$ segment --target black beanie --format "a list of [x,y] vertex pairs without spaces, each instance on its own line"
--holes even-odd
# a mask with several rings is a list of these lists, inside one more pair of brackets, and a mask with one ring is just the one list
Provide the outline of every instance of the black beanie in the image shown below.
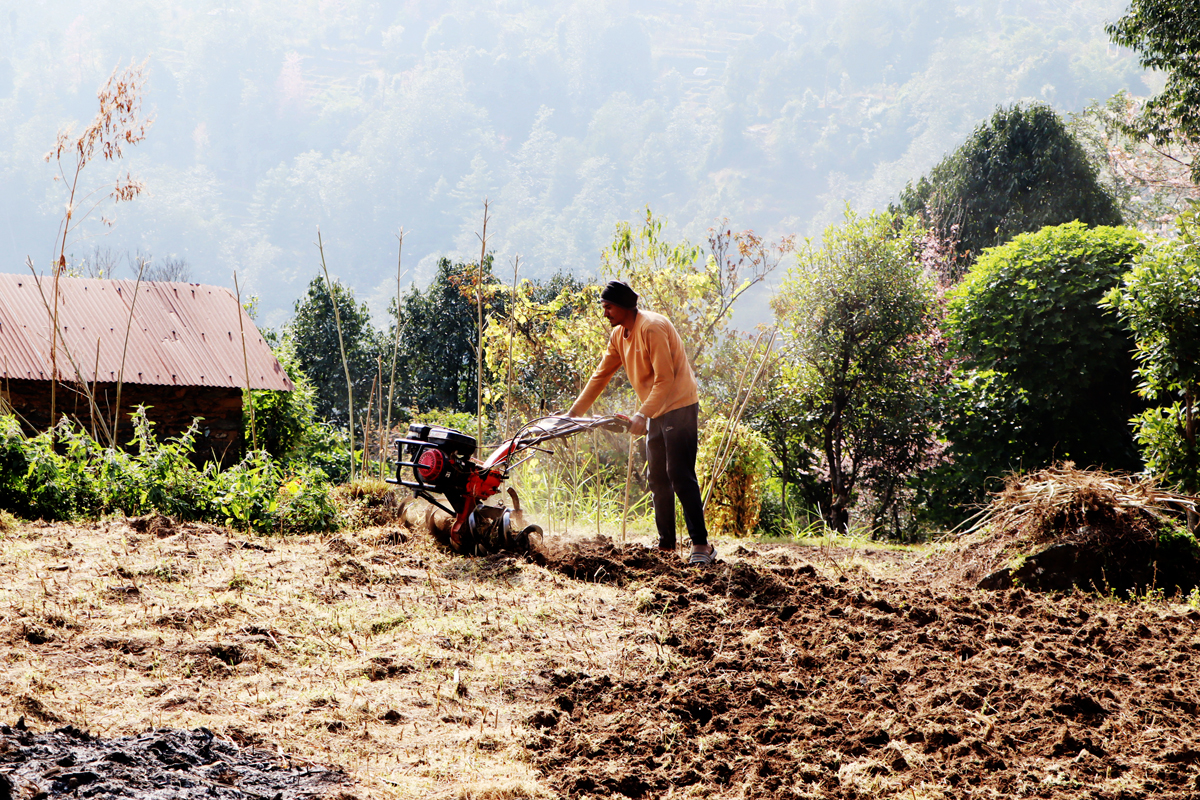
[[637,308],[638,296],[629,285],[623,282],[613,280],[606,285],[601,294],[601,299],[627,309]]

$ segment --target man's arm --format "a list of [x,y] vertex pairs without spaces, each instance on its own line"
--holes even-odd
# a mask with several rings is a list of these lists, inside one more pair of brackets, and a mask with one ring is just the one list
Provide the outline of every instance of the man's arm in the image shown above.
[[622,363],[621,355],[611,337],[608,348],[603,358],[586,385],[567,413],[569,417],[581,416],[587,413]]

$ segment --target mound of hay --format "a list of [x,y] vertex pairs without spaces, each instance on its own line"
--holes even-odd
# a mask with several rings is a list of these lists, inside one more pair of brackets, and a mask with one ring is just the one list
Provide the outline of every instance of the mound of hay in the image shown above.
[[1196,499],[1159,489],[1152,480],[1089,470],[1079,470],[1069,463],[1027,474],[1010,476],[976,525],[962,537],[961,560],[962,578],[986,589],[1002,589],[1017,585],[1044,591],[1078,589],[1103,594],[1117,593],[1123,595],[1157,589],[1168,595],[1189,591],[1200,583],[1200,547],[1184,526],[1185,511],[1196,507]]

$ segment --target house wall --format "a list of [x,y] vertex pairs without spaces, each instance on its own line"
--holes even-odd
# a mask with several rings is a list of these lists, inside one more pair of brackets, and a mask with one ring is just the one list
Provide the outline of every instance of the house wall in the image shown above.
[[[237,388],[168,386],[139,384],[124,384],[121,389],[121,418],[117,441],[123,446],[132,439],[133,432],[129,417],[138,404],[147,406],[147,418],[155,423],[154,432],[159,440],[178,435],[186,430],[196,416],[202,418],[195,454],[202,460],[217,459],[227,463],[241,454],[242,390]],[[17,412],[28,432],[46,430],[50,424],[50,385],[49,381],[7,380],[0,383],[0,395]],[[79,421],[85,428],[103,438],[99,425],[94,423],[87,399],[78,386],[59,383],[56,392],[56,415],[67,414]],[[116,395],[116,383],[101,383],[96,386],[95,393],[102,416],[111,422]]]

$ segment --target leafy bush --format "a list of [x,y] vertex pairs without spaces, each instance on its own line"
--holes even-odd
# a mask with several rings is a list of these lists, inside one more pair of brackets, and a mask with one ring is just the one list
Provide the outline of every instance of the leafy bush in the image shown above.
[[950,445],[951,463],[937,470],[933,495],[950,523],[963,506],[978,501],[1007,471],[1038,468],[1057,460],[1072,460],[1079,465],[1134,470],[1141,464],[1126,421],[1136,412],[1130,335],[1118,318],[1100,306],[1101,297],[1118,282],[1145,245],[1135,230],[1111,227],[1088,228],[1078,221],[1018,236],[1007,244],[986,251],[951,295],[946,326],[952,351],[958,358],[944,430]]
[[336,514],[325,472],[310,466],[294,466],[285,470],[263,451],[252,451],[241,462],[221,472],[211,463],[200,469],[190,459],[198,426],[194,424],[180,436],[159,443],[153,435],[153,425],[140,407],[133,415],[134,437],[131,451],[101,447],[88,434],[65,418],[54,430],[26,438],[13,415],[0,415],[0,506],[23,517],[62,520],[118,513],[131,516],[156,511],[183,520],[206,521],[262,532],[324,530],[336,527]]
[[727,425],[725,417],[716,416],[708,420],[697,457],[697,469],[703,491],[711,481],[713,485],[705,513],[707,526],[711,534],[719,536],[751,536],[758,525],[769,461],[767,446],[759,433],[740,423],[734,426],[730,436],[725,469],[713,483],[712,478]]
[[1157,405],[1134,418],[1137,440],[1148,469],[1192,494],[1200,490],[1200,450],[1197,446],[1197,408],[1200,392],[1200,259],[1196,255],[1200,240],[1196,212],[1187,212],[1179,218],[1179,240],[1162,242],[1142,254],[1119,288],[1114,288],[1105,299],[1107,305],[1117,310],[1134,334],[1140,395]]
[[[243,393],[243,407],[253,404],[255,431],[259,447],[278,460],[285,460],[295,456],[314,432],[316,394],[311,382],[301,367],[296,354],[296,344],[292,337],[286,336],[271,350],[294,384],[293,391],[252,390]],[[243,413],[242,441],[251,442],[250,418],[248,413]]]

